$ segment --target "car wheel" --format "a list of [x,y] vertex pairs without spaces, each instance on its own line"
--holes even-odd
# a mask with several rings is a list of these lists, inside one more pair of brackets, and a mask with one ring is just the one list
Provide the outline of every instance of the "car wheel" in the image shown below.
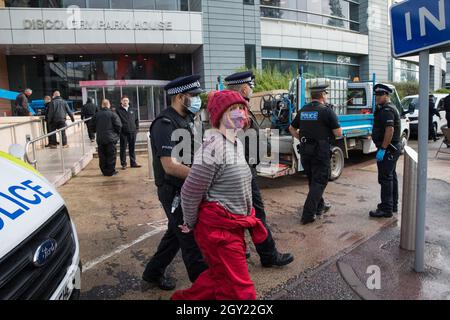
[[403,153],[404,155],[405,147],[407,146],[408,140],[407,133],[406,131],[402,133],[401,140],[401,144],[400,146],[401,150],[400,150],[402,155]]

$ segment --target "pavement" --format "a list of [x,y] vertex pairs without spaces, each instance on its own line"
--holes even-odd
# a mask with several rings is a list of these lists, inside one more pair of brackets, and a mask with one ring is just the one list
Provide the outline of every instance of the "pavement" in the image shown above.
[[[372,156],[355,153],[347,163],[342,176],[336,181],[329,184],[325,197],[334,207],[325,217],[306,227],[300,224],[299,212],[307,194],[307,180],[301,175],[283,177],[275,180],[259,179],[268,215],[268,221],[278,248],[282,252],[292,252],[296,258],[293,263],[282,268],[262,268],[253,245],[249,244],[252,255],[248,262],[250,274],[255,283],[258,299],[357,299],[385,297],[400,297],[392,292],[405,280],[399,274],[408,270],[410,255],[398,250],[398,218],[377,220],[368,217],[368,212],[377,206],[379,195],[376,164]],[[77,229],[81,248],[81,259],[84,266],[82,278],[82,299],[169,299],[172,292],[164,292],[140,280],[148,258],[153,255],[166,227],[166,218],[157,198],[154,182],[148,179],[148,159],[144,156],[138,156],[138,162],[144,166],[138,169],[119,170],[119,175],[114,177],[103,177],[100,173],[97,160],[93,161],[80,173],[59,189],[66,202]],[[436,259],[427,261],[435,281],[424,282],[431,288],[426,295],[422,289],[421,297],[444,296],[443,292],[436,293],[435,288],[447,285],[440,280],[448,276],[442,264],[448,256],[448,244],[443,236],[448,229],[444,221],[450,205],[444,200],[448,193],[450,156],[444,155],[438,160],[431,159],[429,164],[431,213],[426,225],[433,231],[433,236],[427,235],[428,247],[436,254],[426,253]],[[185,288],[190,286],[180,253],[168,268],[167,272],[178,279],[177,289]],[[364,285],[367,279],[367,266],[378,265],[381,270],[381,289],[375,292]],[[404,268],[394,268],[399,260]],[[434,227],[434,221],[441,226],[440,231]],[[397,172],[402,173],[402,159]],[[403,290],[403,294],[410,294],[413,290]],[[436,148],[434,143],[429,145],[431,149]],[[387,245],[379,247],[381,241]]]

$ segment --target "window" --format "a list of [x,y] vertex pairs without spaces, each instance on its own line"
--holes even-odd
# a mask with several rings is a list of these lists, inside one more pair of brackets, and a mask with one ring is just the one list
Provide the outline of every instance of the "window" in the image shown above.
[[254,0],[243,0],[244,5],[254,5]]
[[111,0],[111,8],[116,9],[132,9],[133,7],[133,1],[131,0]]
[[311,50],[305,50],[283,49],[262,47],[262,54],[263,68],[276,69],[282,72],[292,72],[296,74],[299,68],[303,65],[304,73],[309,77],[323,77],[341,79],[352,79],[360,74],[359,58],[356,56],[347,56],[329,52],[323,52]]
[[91,8],[109,8],[110,6],[109,0],[88,0],[88,7]]
[[142,9],[149,10],[154,10],[155,8],[155,1],[153,0],[134,0],[133,3],[133,5],[134,9],[138,9],[138,10]]
[[256,67],[256,46],[254,45],[245,45],[245,62],[247,69],[257,68]]
[[333,27],[356,31],[359,31],[359,2],[352,0],[261,0],[260,3],[261,16],[269,18],[292,20],[305,22],[313,24],[327,25]]

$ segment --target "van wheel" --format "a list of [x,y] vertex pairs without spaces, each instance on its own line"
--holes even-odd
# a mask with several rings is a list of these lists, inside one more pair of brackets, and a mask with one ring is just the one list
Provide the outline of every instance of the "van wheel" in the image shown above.
[[344,167],[344,154],[341,148],[336,146],[335,145],[332,149],[332,156],[330,162],[331,166],[330,175],[329,181],[334,181],[338,179],[341,175],[343,171]]

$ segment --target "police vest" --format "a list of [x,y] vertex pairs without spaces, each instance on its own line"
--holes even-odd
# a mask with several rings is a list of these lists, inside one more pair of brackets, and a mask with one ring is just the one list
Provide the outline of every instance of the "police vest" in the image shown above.
[[[190,132],[191,136],[191,164],[194,158],[194,134],[192,129],[188,121],[186,121],[173,110],[172,107],[168,107],[159,114],[152,123],[149,130],[151,131],[154,124],[158,121],[164,121],[171,124],[174,128],[173,132],[178,129],[186,129]],[[153,165],[155,180],[155,185],[159,187],[163,186],[164,184],[168,184],[180,189],[184,185],[184,180],[170,175],[165,172],[162,165],[160,158],[156,156],[156,150],[152,143]],[[189,163],[184,165],[190,165]],[[193,119],[191,121],[193,124]]]
[[385,125],[381,122],[383,113],[388,112],[392,112],[394,115],[394,134],[391,143],[396,144],[400,143],[401,129],[401,122],[400,115],[396,107],[389,103],[384,105],[374,113],[374,124],[373,129],[372,138],[376,146],[379,147],[382,145],[384,139],[385,131]]
[[327,122],[329,115],[327,107],[319,102],[313,101],[302,108],[299,112],[299,129],[301,137],[311,141],[325,141],[330,142],[330,138],[333,137],[333,133]]

